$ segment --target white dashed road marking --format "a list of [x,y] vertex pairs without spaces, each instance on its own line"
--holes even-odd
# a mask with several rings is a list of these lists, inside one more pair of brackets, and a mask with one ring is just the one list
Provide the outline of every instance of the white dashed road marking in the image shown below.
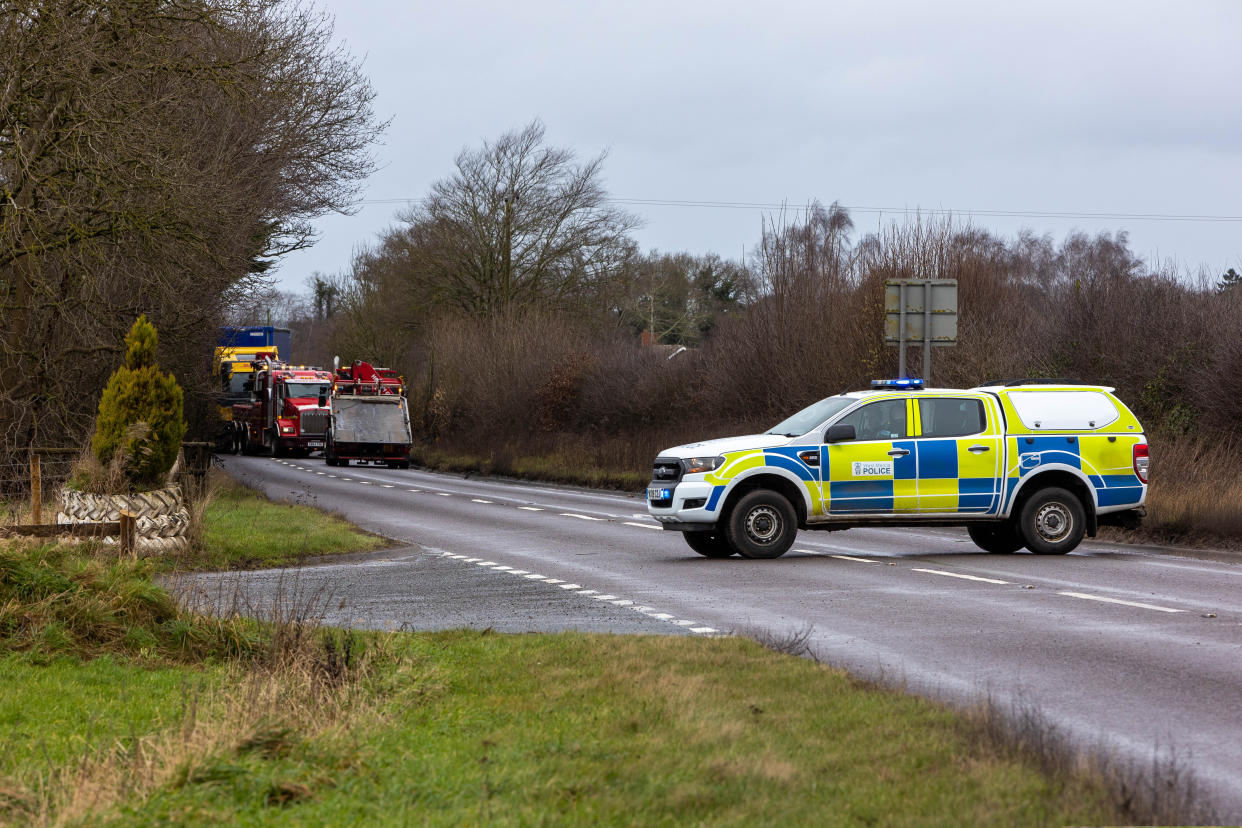
[[929,569],[913,568],[913,571],[939,575],[980,582],[1003,585],[1012,583],[1007,581],[952,572],[940,570]]
[[1088,594],[1068,591],[1061,591],[1056,594],[1082,599],[1127,606],[1168,613],[1179,613],[1186,612],[1186,610],[1165,607],[1136,602],[1127,601]]
[[538,507],[524,506],[519,506],[518,509],[523,510],[537,512],[544,511],[544,509]]
[[658,525],[645,524],[641,523],[627,521],[622,524],[624,525],[647,529],[652,529],[662,531],[662,527]]
[[471,501],[477,503],[489,504],[493,503],[493,501],[482,499],[476,498],[472,498]]
[[575,513],[561,513],[562,516],[591,521],[605,521],[605,518],[594,517]]
[[832,554],[827,556],[838,559],[857,562],[872,563],[879,563],[879,561],[865,558],[846,555]]

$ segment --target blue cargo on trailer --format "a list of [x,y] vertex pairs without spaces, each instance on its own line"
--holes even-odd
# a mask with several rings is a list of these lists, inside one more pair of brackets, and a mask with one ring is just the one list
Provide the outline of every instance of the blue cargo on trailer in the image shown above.
[[291,363],[291,336],[290,329],[271,326],[221,326],[218,345],[222,347],[253,348],[275,346],[282,360]]

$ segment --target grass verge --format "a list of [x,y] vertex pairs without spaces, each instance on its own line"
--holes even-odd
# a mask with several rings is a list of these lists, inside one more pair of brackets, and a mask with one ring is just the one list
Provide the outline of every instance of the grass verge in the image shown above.
[[[480,631],[376,636],[387,656],[347,693],[333,696],[326,716],[323,692],[270,691],[254,716],[253,691],[223,691],[211,711],[183,712],[123,749],[104,752],[63,777],[40,800],[66,810],[49,812],[100,822],[193,824],[226,821],[254,824],[608,824],[1094,824],[1139,821],[1093,768],[1042,768],[1036,755],[983,737],[982,724],[916,698],[859,685],[842,672],[773,652],[749,640],[585,635],[500,636]],[[95,788],[110,774],[129,772],[146,781],[107,799],[107,808],[87,808],[78,790]]]
[[311,504],[294,504],[271,501],[255,489],[248,487],[221,473],[213,473],[210,498],[202,518],[202,541],[195,550],[175,562],[177,569],[202,570],[252,569],[296,565],[311,557],[371,550],[388,545],[388,540],[364,532],[340,516],[323,511]]
[[[255,823],[500,824],[661,823],[1016,824],[1188,822],[1186,778],[1169,790],[1106,763],[1080,761],[1045,722],[1029,717],[1010,729],[992,707],[967,717],[902,693],[861,685],[842,672],[773,651],[792,650],[798,641],[761,645],[742,638],[628,637],[575,634],[503,636],[481,632],[360,635],[314,627],[312,611],[274,605],[256,619],[193,616],[152,581],[153,562],[115,559],[102,547],[0,541],[0,746],[0,822],[37,824]],[[262,511],[253,519],[279,533],[285,512]]]

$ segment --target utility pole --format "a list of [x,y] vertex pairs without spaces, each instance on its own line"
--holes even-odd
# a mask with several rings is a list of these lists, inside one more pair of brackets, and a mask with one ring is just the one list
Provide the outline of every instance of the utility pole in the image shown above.
[[512,220],[513,206],[518,197],[510,190],[505,194],[504,201],[503,228],[503,251],[502,298],[504,306],[507,310],[511,304],[512,296]]

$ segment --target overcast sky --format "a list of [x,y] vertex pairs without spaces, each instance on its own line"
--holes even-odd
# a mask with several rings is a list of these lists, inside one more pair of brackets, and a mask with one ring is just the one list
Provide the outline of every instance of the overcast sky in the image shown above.
[[[632,0],[626,3],[320,0],[348,49],[362,58],[377,91],[376,112],[391,121],[364,199],[421,199],[433,181],[450,174],[456,154],[539,117],[552,144],[572,148],[583,158],[606,150],[605,182],[615,199],[805,205],[811,198],[850,206],[859,234],[901,215],[890,210],[949,209],[975,224],[1010,235],[1023,226],[1059,238],[1070,230],[1127,230],[1136,253],[1218,273],[1242,262],[1242,84],[1238,65],[1242,2],[1227,0],[1172,2],[854,2],[691,2]],[[646,223],[635,235],[643,248],[739,256],[758,241],[763,211],[754,207],[630,206]],[[354,216],[326,216],[317,246],[286,258],[279,273],[285,290],[300,290],[311,271],[345,272],[353,251],[392,224],[400,204],[365,202]],[[1137,215],[1233,217],[1232,221],[1139,219]],[[1073,217],[985,215],[997,211],[1081,214]]]

